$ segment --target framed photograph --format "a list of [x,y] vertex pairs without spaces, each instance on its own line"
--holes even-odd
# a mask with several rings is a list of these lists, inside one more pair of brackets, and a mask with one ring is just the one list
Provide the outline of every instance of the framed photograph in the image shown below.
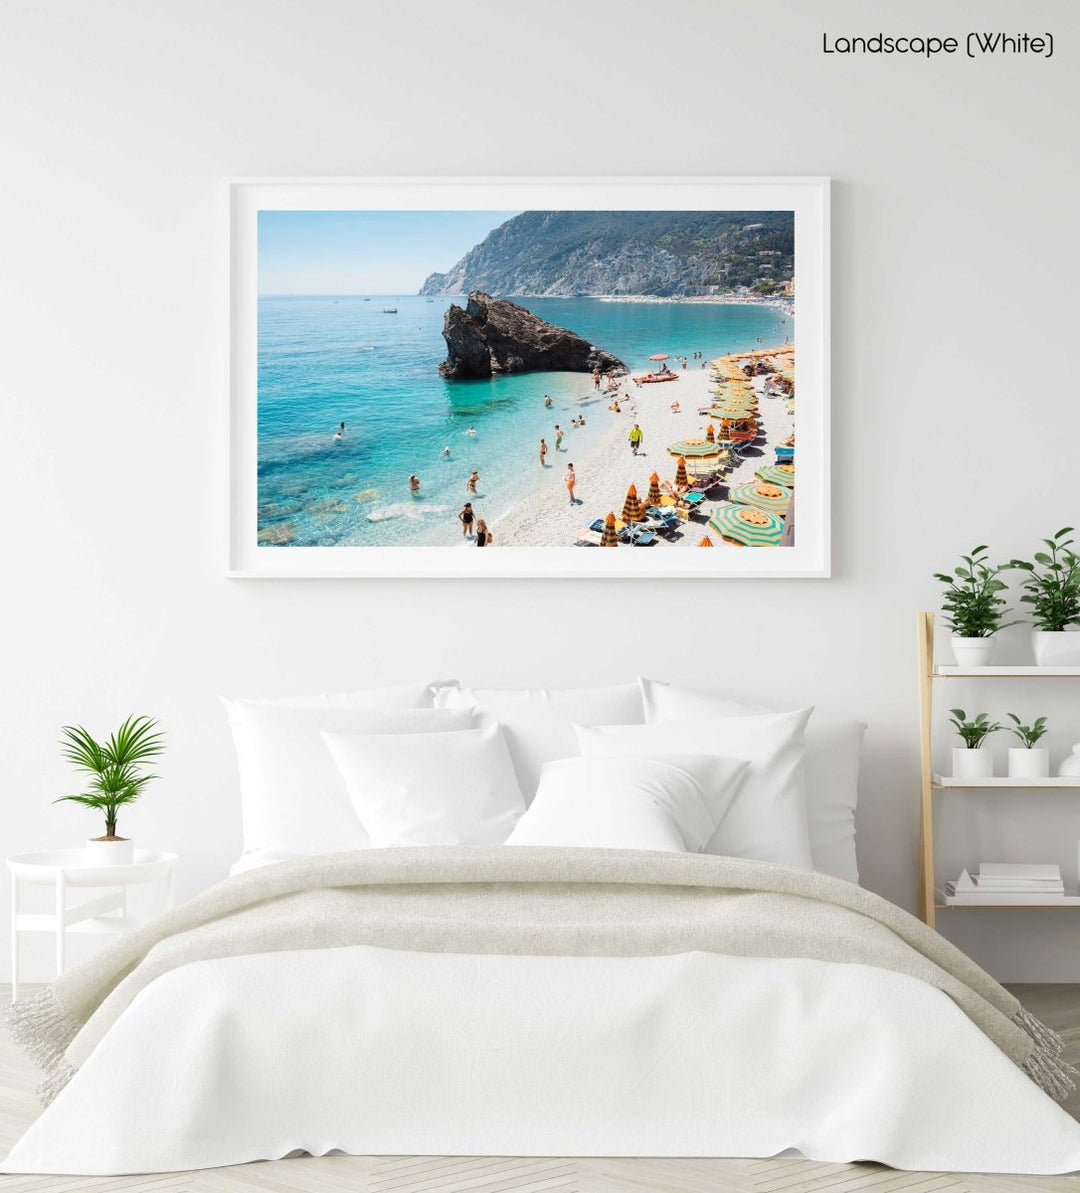
[[580,179],[476,178],[472,179],[250,179],[229,183],[231,232],[230,574],[243,577],[824,577],[829,575],[829,192],[827,179]]

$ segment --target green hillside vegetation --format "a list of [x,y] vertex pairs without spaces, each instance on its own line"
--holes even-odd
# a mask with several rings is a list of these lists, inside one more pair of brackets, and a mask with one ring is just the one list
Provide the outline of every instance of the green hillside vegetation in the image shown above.
[[794,220],[792,212],[526,212],[498,227],[445,274],[431,274],[420,293],[465,293],[473,289],[508,295],[640,294],[658,296],[678,296],[747,292],[762,295],[781,293],[794,274]]

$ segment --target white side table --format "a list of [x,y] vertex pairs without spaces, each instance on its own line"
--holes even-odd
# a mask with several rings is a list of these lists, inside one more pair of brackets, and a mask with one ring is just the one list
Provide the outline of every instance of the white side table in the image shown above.
[[[165,909],[171,909],[174,903],[175,866],[178,854],[136,849],[134,862],[129,865],[100,866],[86,865],[83,850],[69,849],[15,855],[6,860],[11,879],[12,1002],[17,999],[19,968],[19,934],[30,932],[55,932],[57,977],[64,972],[66,935],[68,931],[79,933],[120,933],[141,922],[128,914],[127,889],[132,886],[157,883],[162,886]],[[54,888],[54,912],[50,914],[33,914],[20,911],[20,884],[45,885]],[[68,891],[73,888],[97,888],[106,892],[74,906],[68,906]]]

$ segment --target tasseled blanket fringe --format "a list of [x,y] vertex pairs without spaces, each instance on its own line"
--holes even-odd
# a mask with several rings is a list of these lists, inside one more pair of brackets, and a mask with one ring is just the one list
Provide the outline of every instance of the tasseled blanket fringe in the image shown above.
[[1012,1020],[1034,1041],[1034,1048],[1021,1067],[1028,1077],[1052,1098],[1059,1102],[1064,1101],[1075,1088],[1080,1074],[1076,1068],[1063,1059],[1064,1045],[1059,1035],[1021,1007]]
[[62,1010],[50,987],[46,987],[33,997],[9,1005],[6,1014],[12,1038],[23,1050],[46,1074],[45,1078],[36,1088],[36,1092],[43,1105],[48,1105],[66,1085],[75,1071],[65,1058],[65,1051],[79,1030],[79,1024]]
[[[47,1075],[36,1091],[43,1104],[48,1106],[75,1074],[64,1053],[81,1026],[63,1011],[50,988],[46,987],[32,998],[9,1005],[7,1015],[13,1039]],[[1031,1080],[1056,1101],[1064,1101],[1076,1087],[1080,1072],[1063,1058],[1064,1045],[1059,1035],[1021,1007],[1012,1020],[1033,1040],[1033,1050],[1020,1067]]]

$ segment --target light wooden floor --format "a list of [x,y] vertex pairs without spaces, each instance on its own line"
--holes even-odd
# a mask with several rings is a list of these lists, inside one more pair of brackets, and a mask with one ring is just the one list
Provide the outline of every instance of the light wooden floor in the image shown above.
[[[1019,1177],[900,1172],[872,1164],[826,1164],[795,1160],[521,1159],[327,1156],[254,1163],[237,1167],[186,1173],[109,1179],[0,1176],[2,1193],[93,1193],[110,1190],[203,1193],[833,1193],[1010,1193],[1045,1191],[1080,1193],[1080,1177]],[[39,1077],[0,1030],[0,1156],[5,1153],[40,1111],[32,1090]],[[1029,1009],[1063,1035],[1070,1061],[1080,1065],[1080,985],[1011,986]],[[1080,1090],[1066,1108],[1080,1120]],[[10,999],[10,988],[0,984],[0,999]]]

